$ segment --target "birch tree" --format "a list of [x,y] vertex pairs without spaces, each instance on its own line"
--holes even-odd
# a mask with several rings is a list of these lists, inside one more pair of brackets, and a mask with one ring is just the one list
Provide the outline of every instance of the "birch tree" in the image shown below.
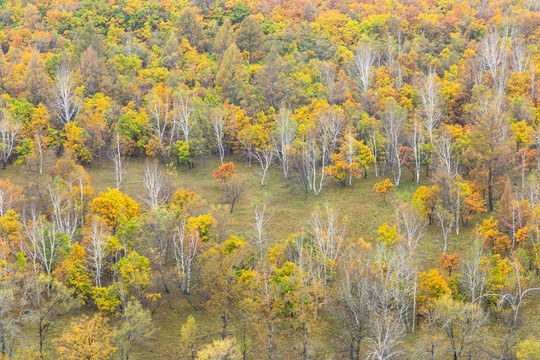
[[[150,123],[155,135],[161,144],[165,144],[166,136],[170,130],[173,122],[173,112],[171,108],[172,104],[170,91],[165,86],[158,86],[151,90],[147,97],[147,109],[150,115]],[[172,137],[168,140],[171,141]]]
[[215,137],[219,155],[222,166],[224,163],[224,159],[225,151],[224,147],[225,121],[223,117],[223,113],[222,110],[214,110],[210,116],[211,126],[212,124],[212,130]]
[[291,163],[291,149],[294,141],[297,128],[297,124],[291,117],[291,112],[286,109],[281,109],[276,121],[276,126],[273,138],[277,154],[286,180],[289,178],[289,174]]
[[433,134],[438,127],[443,117],[442,108],[442,100],[440,96],[440,85],[437,79],[436,73],[431,70],[424,80],[423,86],[420,92],[420,96],[422,113],[425,119],[424,126],[429,136],[430,142],[433,142]]
[[76,88],[73,75],[67,64],[63,63],[58,66],[55,74],[56,78],[53,89],[53,107],[57,110],[60,120],[64,125],[76,121],[82,104],[82,102],[76,94],[74,89]]
[[493,86],[499,95],[503,93],[506,83],[506,77],[508,54],[506,47],[506,42],[505,38],[501,36],[496,28],[490,27],[487,34],[481,42],[479,51],[481,62],[490,75],[492,79]]
[[387,164],[391,167],[395,185],[399,187],[402,171],[402,167],[405,160],[402,154],[402,144],[404,135],[404,131],[407,117],[406,113],[402,107],[392,98],[390,98],[385,105],[385,109],[380,115],[383,133],[387,141],[385,145],[386,153],[386,158]]
[[198,229],[188,229],[185,217],[177,227],[176,233],[174,235],[173,239],[174,257],[176,261],[176,267],[180,280],[180,288],[184,294],[189,294],[191,287],[191,277],[193,269],[201,244]]
[[109,235],[104,221],[99,218],[93,218],[87,231],[86,237],[84,242],[86,251],[88,255],[94,276],[96,287],[101,287],[101,279],[103,272],[107,255],[107,251]]
[[113,161],[115,172],[115,178],[116,188],[119,189],[124,179],[124,174],[126,167],[126,160],[124,154],[124,145],[122,141],[119,133],[117,132],[110,149],[108,154],[109,158]]
[[354,56],[352,64],[352,70],[358,85],[364,92],[368,90],[370,83],[371,76],[372,72],[372,68],[375,62],[377,55],[377,53],[372,44],[367,42],[363,42],[358,45],[356,50]]
[[261,181],[261,185],[264,186],[264,182],[273,159],[275,151],[273,145],[267,144],[255,149],[254,156],[257,160],[261,168],[260,176],[262,176]]
[[64,238],[60,232],[59,233],[54,223],[49,223],[41,217],[35,216],[26,227],[26,234],[30,245],[27,250],[34,254],[29,254],[29,257],[34,257],[39,263],[49,278],[51,277],[59,253],[64,244]]
[[7,164],[11,157],[16,144],[17,144],[18,136],[21,130],[22,130],[22,126],[19,121],[15,120],[10,113],[9,110],[4,108],[5,109],[0,109],[0,149],[2,157],[3,169],[5,169]]
[[262,203],[256,203],[252,204],[254,215],[253,221],[251,225],[253,233],[253,237],[258,248],[260,257],[262,260],[265,251],[267,240],[267,229],[272,216],[269,214],[268,209],[269,200],[266,194]]
[[318,278],[322,280],[325,286],[331,277],[332,278],[338,259],[341,254],[341,249],[347,230],[343,221],[340,219],[339,212],[326,205],[323,211],[317,207],[309,217],[308,220],[313,238],[313,244],[316,250],[316,259]]
[[179,94],[175,96],[174,105],[174,124],[175,128],[178,132],[182,134],[184,142],[188,143],[195,124],[195,117],[192,115],[193,109],[189,95]]
[[157,209],[166,204],[171,197],[173,193],[172,187],[163,171],[159,169],[157,162],[152,163],[154,164],[146,164],[145,173],[143,179],[143,186],[146,194],[140,199],[153,209]]

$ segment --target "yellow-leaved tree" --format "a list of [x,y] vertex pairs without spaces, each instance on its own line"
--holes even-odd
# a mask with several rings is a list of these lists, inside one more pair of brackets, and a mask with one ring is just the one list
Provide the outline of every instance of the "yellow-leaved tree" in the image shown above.
[[111,340],[114,334],[114,330],[111,330],[108,326],[108,320],[99,313],[91,317],[84,315],[80,318],[70,323],[59,338],[53,341],[61,360],[102,360],[111,359],[117,348],[111,345]]

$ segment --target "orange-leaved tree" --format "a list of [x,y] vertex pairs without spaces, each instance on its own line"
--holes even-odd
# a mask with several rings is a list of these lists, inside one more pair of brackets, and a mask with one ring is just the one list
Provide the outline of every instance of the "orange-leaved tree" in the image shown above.
[[233,162],[230,162],[219,166],[218,170],[215,171],[213,175],[215,179],[222,183],[224,183],[231,179],[236,173],[235,167]]

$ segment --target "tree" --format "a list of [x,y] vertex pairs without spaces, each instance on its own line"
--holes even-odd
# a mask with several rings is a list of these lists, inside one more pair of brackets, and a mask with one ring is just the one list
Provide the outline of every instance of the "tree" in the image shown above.
[[[207,249],[201,256],[202,265],[201,270],[201,278],[203,286],[203,290],[207,296],[207,300],[205,305],[211,313],[219,317],[222,323],[221,338],[226,339],[229,334],[231,322],[239,310],[240,303],[244,296],[247,289],[245,281],[250,279],[250,270],[243,269],[243,265],[247,258],[248,253],[247,242],[232,235],[230,239],[220,244],[215,244]],[[249,278],[244,278],[245,274]]]
[[228,339],[218,340],[214,340],[213,343],[206,346],[198,352],[196,360],[239,360],[243,358],[235,339],[230,338]]
[[74,297],[74,290],[68,288],[57,280],[44,277],[38,273],[36,266],[35,256],[28,254],[30,259],[34,265],[34,272],[32,282],[32,289],[33,293],[31,298],[31,302],[34,308],[33,313],[38,324],[39,336],[39,349],[41,354],[43,354],[43,349],[46,337],[51,327],[57,318],[80,307],[81,303],[80,298]]
[[28,251],[31,252],[30,256],[35,257],[49,278],[50,278],[56,264],[59,254],[65,247],[67,243],[67,240],[63,234],[58,231],[55,224],[47,222],[44,218],[35,216],[26,227],[26,233],[29,243]]
[[22,129],[22,127],[19,121],[15,120],[9,111],[9,110],[5,109],[0,109],[0,148],[2,159],[3,165],[3,169],[6,169],[6,166],[11,157],[16,144],[19,138],[19,134]]
[[324,210],[317,208],[312,212],[308,219],[311,232],[313,245],[317,254],[315,262],[317,271],[317,277],[321,280],[324,288],[333,277],[338,260],[341,254],[341,248],[344,241],[347,230],[343,220],[340,219],[339,212],[335,210],[327,205]]
[[69,327],[65,329],[60,338],[54,340],[53,342],[62,360],[74,360],[85,359],[83,360],[111,359],[117,348],[111,345],[111,340],[115,333],[107,326],[108,320],[99,313],[91,317],[83,315],[78,319],[70,323]]
[[290,110],[285,109],[281,109],[276,119],[276,125],[273,137],[277,155],[280,161],[285,179],[288,180],[291,163],[291,153],[293,142],[294,142],[297,128],[296,122],[292,119]]
[[126,168],[125,147],[124,142],[119,132],[116,132],[110,149],[108,153],[108,157],[113,161],[115,172],[115,177],[116,189],[120,189],[119,188],[124,179],[124,173]]
[[230,100],[233,104],[238,104],[243,93],[243,88],[246,78],[246,74],[244,70],[243,65],[241,62],[241,55],[236,44],[232,43],[228,48],[224,55],[215,80],[216,85],[220,87],[222,94]]
[[230,213],[232,214],[236,204],[242,197],[247,188],[247,184],[245,180],[241,180],[234,176],[231,180],[222,184],[222,190],[224,201],[225,203],[230,204],[231,208],[230,209]]
[[81,58],[77,74],[78,78],[84,86],[87,94],[92,95],[96,94],[101,88],[105,73],[105,63],[93,46],[91,44],[84,52]]
[[222,58],[224,54],[229,47],[234,41],[233,32],[231,28],[231,20],[227,17],[224,21],[216,35],[213,43],[212,50],[217,54],[219,58]]
[[385,104],[384,110],[379,114],[383,125],[383,132],[387,141],[385,145],[386,157],[386,161],[392,170],[395,184],[399,187],[403,164],[405,159],[403,156],[403,138],[407,115],[403,108],[396,102],[394,98],[390,98]]
[[91,207],[91,211],[99,215],[106,221],[107,225],[116,230],[120,216],[124,216],[128,220],[138,216],[139,212],[139,205],[133,200],[126,195],[121,193],[118,189],[110,189],[110,187],[106,193],[100,192],[99,196],[92,201]]
[[275,150],[271,144],[267,144],[255,149],[254,156],[258,162],[261,167],[262,171],[261,176],[262,174],[261,184],[262,186],[266,185],[264,183],[268,170],[271,165]]
[[442,103],[440,96],[440,86],[438,82],[436,73],[430,70],[430,71],[423,83],[424,84],[420,95],[422,111],[425,119],[424,127],[429,135],[430,142],[433,142],[433,136],[435,131],[438,127],[443,116],[441,109]]
[[267,239],[267,229],[272,216],[268,212],[268,206],[269,202],[268,195],[265,195],[262,203],[253,203],[252,205],[254,213],[254,217],[253,221],[251,225],[253,233],[253,237],[258,248],[260,257],[262,260],[265,251]]
[[22,200],[23,192],[23,188],[11,183],[9,179],[0,180],[0,217],[6,216],[9,211],[15,208],[20,200]]
[[202,24],[195,10],[197,8],[190,7],[186,7],[179,14],[174,24],[174,33],[179,42],[182,42],[182,39],[187,39],[192,46],[196,47],[198,51],[203,51],[206,45],[206,41]]
[[53,89],[53,104],[57,111],[62,124],[68,124],[77,120],[82,103],[75,93],[74,76],[66,63],[61,63],[56,70],[56,80]]
[[249,64],[252,64],[252,58],[254,53],[261,48],[265,40],[262,25],[258,19],[254,15],[250,15],[241,22],[240,27],[236,34],[236,43],[239,49],[248,51],[249,55]]
[[472,356],[473,344],[477,341],[481,341],[478,337],[478,330],[487,323],[487,319],[481,307],[477,304],[464,303],[458,300],[454,300],[448,295],[442,297],[435,302],[433,313],[433,320],[443,331],[450,346],[450,352],[454,360],[458,360],[461,356],[462,352],[468,351],[468,356]]
[[121,354],[121,359],[129,360],[133,345],[136,344],[144,344],[151,340],[155,330],[152,321],[150,311],[142,308],[141,304],[137,301],[130,301],[122,314],[122,322],[118,330],[114,336],[114,342],[117,344]]
[[[500,36],[497,29],[493,27],[490,27],[487,34],[482,40],[479,53],[480,55],[480,59],[484,68],[488,71],[491,76],[493,85],[498,95],[502,95],[506,84],[506,72],[507,58],[506,39]],[[505,30],[509,30],[507,26]]]
[[459,264],[461,259],[459,255],[457,254],[450,255],[450,254],[443,253],[440,258],[440,262],[442,270],[448,270],[448,277],[451,277],[452,271],[457,268]]
[[408,251],[414,253],[419,242],[425,234],[425,230],[427,222],[418,209],[412,204],[405,202],[398,202],[395,209],[394,216],[396,220],[398,231],[407,245]]
[[198,328],[198,324],[196,323],[195,318],[191,315],[189,315],[187,321],[181,326],[179,345],[180,343],[180,351],[185,355],[184,358],[194,360],[197,349],[200,336]]
[[31,53],[26,72],[24,75],[23,79],[28,100],[30,100],[34,105],[38,105],[40,103],[45,103],[47,99],[51,81],[46,72],[42,61],[41,60],[38,52],[34,49]]
[[476,163],[477,168],[485,170],[487,177],[488,207],[491,212],[494,207],[494,185],[496,178],[511,162],[503,160],[508,156],[509,124],[507,118],[504,113],[502,107],[501,99],[496,96],[484,96],[479,103],[474,118],[474,132],[471,138],[471,146],[467,149],[466,154],[471,156]]
[[191,227],[186,218],[183,218],[179,225],[177,227],[173,238],[174,256],[176,263],[176,267],[180,280],[180,289],[186,294],[190,294],[192,272],[199,252],[202,246],[199,233],[200,229]]
[[218,169],[218,170],[215,171],[213,175],[216,180],[222,183],[226,183],[228,181],[235,175],[236,175],[236,171],[234,167],[234,163],[233,162],[229,162],[229,163],[220,165]]
[[101,278],[104,270],[106,259],[108,255],[109,237],[105,222],[102,218],[96,217],[92,219],[92,220],[86,232],[86,237],[84,242],[86,251],[88,253],[95,277],[95,284],[97,287],[101,287]]
[[174,129],[183,135],[183,139],[185,143],[189,143],[191,134],[195,125],[194,116],[192,115],[193,109],[189,96],[181,94],[175,95],[174,104]]
[[218,151],[220,157],[221,165],[225,164],[223,161],[225,153],[224,142],[225,121],[223,117],[223,111],[220,109],[215,109],[210,115],[210,121],[213,134],[215,138]]
[[375,192],[381,195],[385,203],[386,203],[386,197],[390,192],[394,191],[396,187],[390,180],[391,179],[385,179],[384,181],[376,183],[373,189]]
[[133,251],[114,265],[114,269],[118,277],[118,281],[114,284],[121,296],[121,299],[125,307],[129,301],[135,299],[145,305],[151,304],[154,300],[159,299],[160,295],[159,293],[150,293],[152,282],[152,273],[149,264],[149,260],[144,256],[140,255],[135,251]]
[[362,42],[357,46],[354,57],[352,61],[352,71],[356,79],[357,84],[364,92],[368,90],[370,83],[372,71],[372,67],[374,64],[377,57],[377,53],[372,44],[367,42]]
[[155,210],[165,205],[174,193],[173,187],[166,175],[159,168],[157,162],[152,163],[154,164],[146,164],[145,173],[143,179],[143,184],[145,191],[145,196],[141,198],[149,207]]

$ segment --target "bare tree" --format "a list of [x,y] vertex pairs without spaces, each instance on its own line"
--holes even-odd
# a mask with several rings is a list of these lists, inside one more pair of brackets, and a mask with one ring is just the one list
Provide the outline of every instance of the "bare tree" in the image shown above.
[[115,172],[115,176],[116,188],[118,189],[123,181],[123,175],[126,168],[126,164],[124,156],[124,146],[121,140],[119,132],[117,132],[113,144],[111,144],[111,148],[108,154],[109,158],[113,161]]
[[0,149],[2,157],[3,167],[5,169],[8,161],[10,160],[14,148],[17,142],[18,135],[22,128],[21,124],[13,118],[8,110],[4,108],[0,112]]
[[479,52],[482,63],[484,67],[489,73],[492,79],[494,87],[499,95],[503,93],[506,83],[506,79],[507,51],[505,38],[500,36],[498,30],[493,27],[491,27],[481,43]]
[[190,290],[193,267],[201,245],[198,229],[186,229],[186,220],[184,217],[180,223],[173,238],[174,251],[174,255],[176,262],[177,271],[180,277],[180,288],[184,294],[189,294]]
[[214,110],[210,116],[210,119],[214,136],[215,136],[219,154],[221,163],[223,166],[225,153],[224,144],[224,135],[225,123],[222,110]]
[[143,184],[145,191],[145,195],[140,199],[153,209],[157,209],[167,203],[173,193],[173,189],[165,174],[159,169],[157,162],[152,163],[154,164],[146,164],[146,168],[143,180]]
[[511,307],[513,314],[513,323],[516,323],[520,313],[520,309],[525,297],[529,292],[534,291],[540,291],[540,287],[528,287],[527,282],[529,279],[524,270],[522,265],[519,261],[519,259],[514,257],[511,261],[512,271],[513,269],[515,280],[515,286],[512,291],[508,291],[500,296],[500,299],[497,306],[503,306],[507,304]]
[[230,213],[232,214],[235,206],[242,196],[247,188],[247,184],[245,180],[240,180],[234,176],[231,180],[224,182],[222,186],[222,190],[225,203],[230,204],[231,208],[230,209]]
[[99,218],[94,218],[87,230],[85,241],[85,248],[89,258],[94,273],[95,283],[97,287],[101,287],[101,280],[107,255],[108,238],[109,236],[105,223]]
[[442,237],[443,247],[443,253],[447,253],[447,250],[450,239],[450,235],[452,227],[455,223],[455,219],[453,215],[447,210],[439,206],[436,210],[435,213],[439,222]]
[[453,300],[450,296],[446,296],[439,299],[435,304],[433,312],[430,316],[432,320],[444,333],[448,342],[450,352],[454,360],[461,359],[461,354],[467,351],[468,359],[477,358],[472,354],[473,346],[478,337],[478,330],[487,323],[488,319],[481,307],[477,304],[471,303],[465,303],[458,300]]
[[63,124],[67,124],[77,120],[82,103],[75,93],[75,89],[74,76],[66,63],[61,63],[56,70],[56,81],[53,88],[53,105],[57,110],[59,117]]
[[297,125],[291,118],[291,111],[282,108],[276,120],[276,129],[274,135],[274,142],[277,154],[279,158],[285,179],[289,178],[291,147],[295,139],[295,136]]
[[317,253],[317,262],[316,260],[318,278],[322,280],[325,286],[330,278],[332,278],[339,257],[341,253],[340,252],[347,230],[344,222],[340,219],[339,212],[326,205],[323,211],[317,207],[309,217],[308,220],[313,238],[313,244]]
[[463,260],[460,266],[466,292],[469,296],[470,300],[473,304],[481,301],[484,297],[490,275],[489,270],[484,261],[482,254],[482,248],[478,241],[474,245],[469,253]]
[[323,156],[330,158],[334,153],[339,139],[346,122],[345,118],[341,112],[334,108],[321,112],[317,119],[317,124],[319,137],[323,137],[322,141],[326,146],[328,148],[322,148]]
[[367,91],[369,87],[372,70],[372,66],[374,65],[377,53],[372,44],[367,42],[361,42],[358,46],[355,52],[355,55],[353,59],[352,68],[353,74],[355,75],[358,86],[364,91]]
[[394,214],[396,221],[398,231],[407,245],[408,250],[410,253],[414,253],[419,242],[425,234],[425,229],[427,225],[427,222],[425,218],[416,207],[406,202],[397,202]]
[[399,187],[403,164],[405,160],[402,154],[402,145],[406,120],[407,116],[405,112],[392,97],[387,102],[384,110],[380,115],[382,122],[384,135],[387,140],[385,145],[386,151],[386,162],[391,166],[394,177],[394,183]]
[[190,139],[190,135],[192,131],[195,124],[195,120],[192,114],[193,108],[190,102],[189,96],[181,94],[179,94],[175,96],[174,107],[174,117],[175,127],[183,136],[183,141],[187,143]]
[[424,80],[423,86],[420,95],[422,112],[424,116],[425,120],[424,126],[428,134],[429,134],[430,142],[433,142],[433,136],[434,132],[438,127],[443,117],[442,108],[442,101],[440,95],[440,85],[438,82],[436,73],[431,70]]
[[521,73],[525,72],[528,66],[530,58],[530,55],[527,49],[527,45],[523,39],[519,38],[512,43],[512,55],[513,67],[515,72]]
[[262,175],[261,184],[262,186],[266,185],[264,183],[268,170],[271,166],[275,151],[273,145],[269,144],[268,145],[264,145],[259,148],[255,149],[254,155],[258,162],[261,167],[262,171],[260,174]]
[[254,212],[254,220],[251,225],[253,232],[254,236],[253,237],[256,243],[259,250],[259,253],[261,260],[263,257],[266,246],[267,238],[267,234],[266,234],[269,222],[271,220],[271,216],[268,212],[268,208],[269,200],[266,194],[262,203],[256,203],[252,204]]
[[[173,124],[173,111],[171,111],[171,95],[167,89],[163,89],[162,95],[158,89],[154,88],[148,95],[148,101],[147,108],[149,112],[151,120],[150,123],[154,132],[160,143],[164,143],[167,133]],[[169,140],[172,141],[172,134]]]
[[413,151],[414,165],[416,173],[416,182],[418,185],[420,178],[420,172],[423,158],[422,153],[422,148],[425,142],[424,134],[417,118],[415,117],[412,135],[412,139],[411,143]]
[[44,220],[43,217],[38,217],[35,215],[30,223],[26,224],[26,234],[30,245],[27,249],[29,257],[33,258],[38,262],[49,278],[50,278],[54,269],[54,266],[62,246],[62,235],[58,232],[54,222],[50,223]]
[[72,192],[72,188],[78,184],[74,183],[73,179],[67,179],[66,183],[57,178],[55,179],[50,179],[45,186],[47,194],[49,197],[53,209],[52,220],[57,230],[66,234],[70,239],[73,239],[81,218],[80,214],[77,210]]
[[18,192],[17,188],[11,186],[6,182],[0,182],[0,217],[4,217],[8,211],[14,209],[19,199]]

